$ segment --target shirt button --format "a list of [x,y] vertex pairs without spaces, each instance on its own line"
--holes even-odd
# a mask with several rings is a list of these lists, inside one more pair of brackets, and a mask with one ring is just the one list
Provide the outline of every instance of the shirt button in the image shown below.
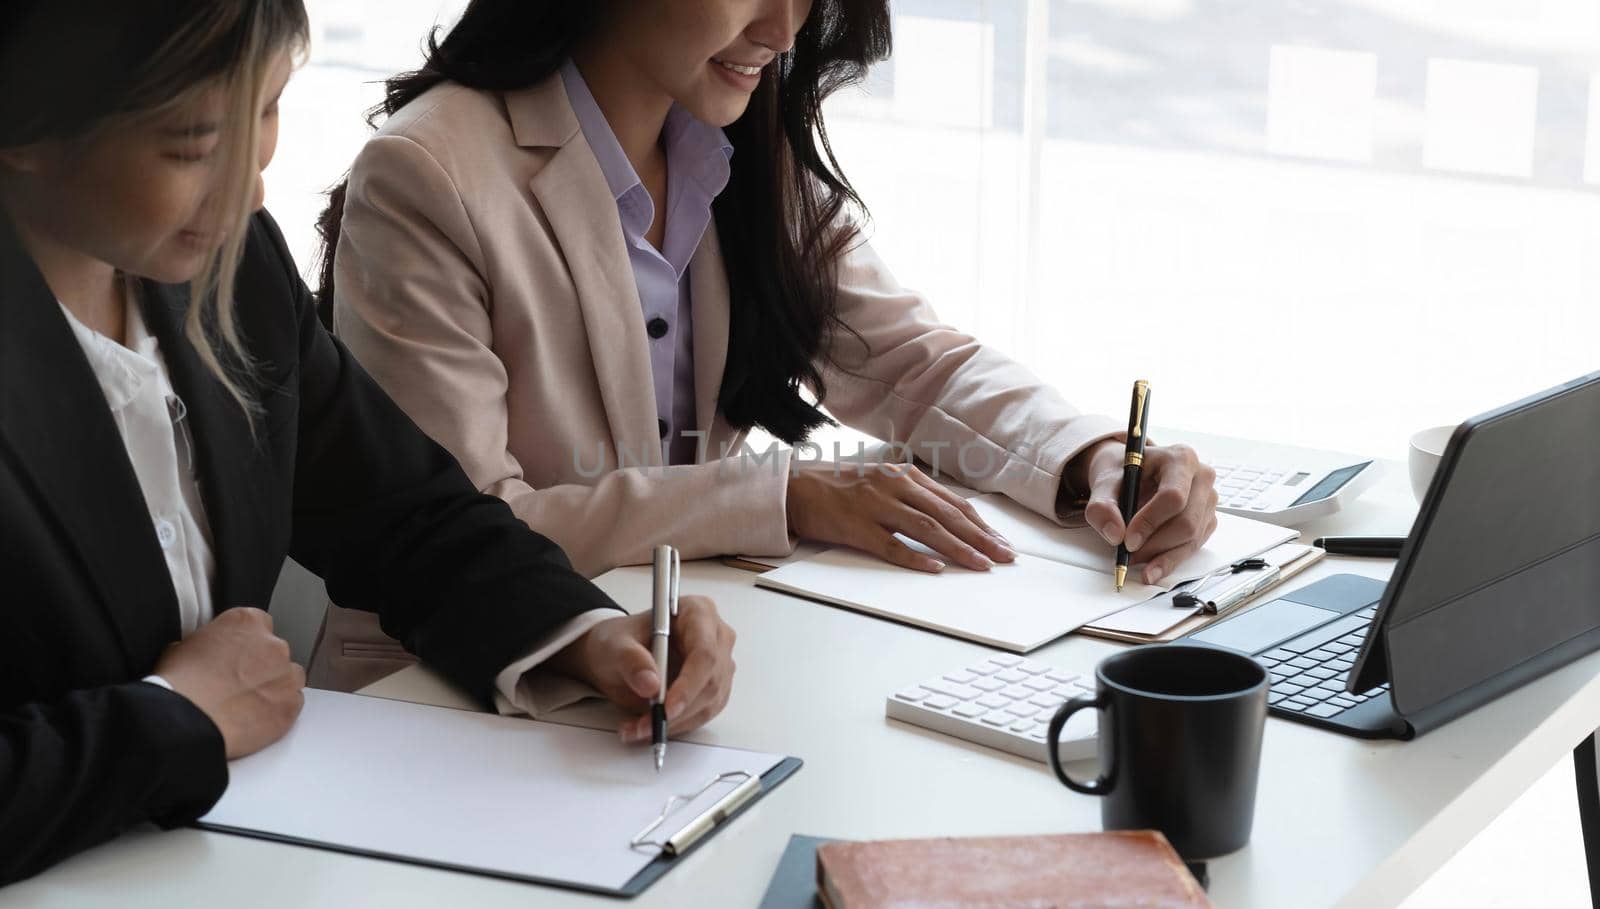
[[658,419],[658,428],[659,436],[664,439],[667,438],[669,431],[668,423],[663,419]]
[[663,318],[657,317],[650,320],[647,324],[647,329],[649,336],[653,339],[659,339],[665,336],[668,332],[670,327],[668,322]]
[[162,549],[169,549],[176,541],[176,529],[170,521],[163,519],[156,522],[156,530],[159,543]]

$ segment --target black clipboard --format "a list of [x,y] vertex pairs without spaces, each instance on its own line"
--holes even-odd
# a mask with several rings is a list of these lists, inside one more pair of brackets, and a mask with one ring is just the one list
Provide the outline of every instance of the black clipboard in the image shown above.
[[705,842],[794,774],[804,764],[798,757],[787,757],[759,777],[759,790],[716,823],[702,836],[672,856],[664,852],[639,871],[620,889],[607,888],[572,881],[517,874],[354,847],[346,845],[198,821],[191,825],[200,829],[414,865],[622,898],[634,898],[682,862]]
[[[641,816],[625,826],[630,848],[644,850],[668,841],[676,850],[644,851],[639,869],[622,884],[564,879],[564,863],[545,861],[517,867],[479,859],[471,839],[437,851],[404,837],[358,835],[342,839],[352,829],[346,822],[304,823],[298,812],[282,812],[284,786],[300,788],[297,798],[316,798],[319,793],[352,795],[342,802],[319,802],[324,813],[335,803],[343,813],[329,817],[354,818],[367,798],[389,799],[392,786],[403,781],[405,762],[390,761],[382,748],[401,732],[408,737],[431,722],[437,738],[446,742],[431,757],[457,766],[492,737],[513,730],[515,744],[499,755],[542,755],[545,760],[575,754],[573,738],[612,737],[603,730],[534,722],[540,733],[524,740],[519,727],[527,721],[456,708],[310,689],[302,716],[281,747],[290,748],[278,758],[240,774],[216,805],[190,825],[200,829],[476,875],[620,897],[636,896],[803,766],[799,758],[770,755],[776,762],[756,776],[754,767],[732,770],[692,784],[679,780],[691,792],[656,790],[673,798],[639,809]],[[375,753],[383,756],[385,772],[364,761]],[[560,774],[544,776],[545,785],[559,785]],[[330,770],[312,781],[304,776],[320,768]],[[506,773],[504,759],[491,772]],[[523,764],[515,764],[514,773],[521,778]]]

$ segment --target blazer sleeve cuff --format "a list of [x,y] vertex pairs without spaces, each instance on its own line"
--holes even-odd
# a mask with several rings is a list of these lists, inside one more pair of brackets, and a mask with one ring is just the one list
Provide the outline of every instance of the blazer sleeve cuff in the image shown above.
[[539,667],[564,647],[580,638],[600,622],[622,614],[612,609],[595,609],[580,614],[559,626],[538,642],[526,656],[511,663],[496,676],[494,702],[497,712],[503,715],[527,715],[538,720],[556,710],[601,694],[587,684]]
[[126,741],[140,743],[130,756],[135,764],[145,767],[152,784],[146,799],[150,818],[164,829],[188,824],[208,812],[225,791],[228,781],[228,766],[223,735],[210,718],[188,698],[168,688],[140,680],[119,686],[133,709],[133,722],[138,728],[131,731]]
[[789,532],[787,517],[787,501],[788,483],[793,467],[793,450],[788,448],[775,449],[769,454],[756,454],[747,449],[738,450],[718,461],[719,480],[740,483],[739,497],[751,507],[730,512],[729,516],[736,520],[746,514],[749,523],[738,531],[736,545],[728,548],[728,552],[749,556],[778,557],[791,555],[799,540]]
[[1023,506],[1063,526],[1076,526],[1082,523],[1082,509],[1061,509],[1065,468],[1077,456],[1102,441],[1124,438],[1125,429],[1111,418],[1097,415],[1085,415],[1073,419],[1065,431],[1061,432],[1044,448],[1036,465],[1040,473],[1036,475],[1039,481],[1026,483],[1006,492]]

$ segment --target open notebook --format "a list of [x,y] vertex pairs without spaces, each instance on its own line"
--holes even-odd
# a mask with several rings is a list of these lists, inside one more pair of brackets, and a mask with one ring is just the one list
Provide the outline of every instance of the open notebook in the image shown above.
[[[718,809],[731,817],[794,771],[800,762],[784,756],[674,741],[661,774],[655,773],[647,748],[623,746],[614,733],[307,688],[305,708],[285,738],[258,753],[229,763],[230,785],[219,802],[198,823],[201,827],[438,867],[615,894],[637,894],[675,861],[659,845],[631,845],[659,815],[665,819],[645,837],[655,843],[670,837]],[[664,812],[669,797],[694,796]]]
[[1156,587],[1130,581],[1119,595],[1110,578],[1116,552],[1090,528],[1062,528],[1000,495],[988,494],[970,500],[988,522],[1011,542],[1019,555],[1014,563],[979,573],[951,565],[937,575],[896,567],[855,549],[835,548],[759,575],[756,585],[836,605],[1020,653],[1031,651],[1081,626],[1151,598],[1176,585],[1262,554],[1298,537],[1295,530],[1219,513],[1219,528],[1205,546]]

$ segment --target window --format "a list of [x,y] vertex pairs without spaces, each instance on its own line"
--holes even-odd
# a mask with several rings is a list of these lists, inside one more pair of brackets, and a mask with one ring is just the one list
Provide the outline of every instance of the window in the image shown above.
[[[1592,0],[1305,0],[895,0],[896,55],[861,86],[831,100],[827,118],[837,154],[873,212],[872,241],[905,285],[924,291],[944,318],[1025,362],[1083,408],[1120,415],[1134,377],[1153,380],[1158,424],[1399,457],[1413,429],[1456,420],[1598,367],[1591,342],[1600,335],[1600,194],[1600,5]],[[269,199],[303,265],[309,266],[317,193],[338,179],[367,133],[358,113],[379,98],[372,81],[417,64],[428,24],[450,21],[462,4],[448,0],[314,0],[314,54],[286,97],[283,149],[269,176]]]

